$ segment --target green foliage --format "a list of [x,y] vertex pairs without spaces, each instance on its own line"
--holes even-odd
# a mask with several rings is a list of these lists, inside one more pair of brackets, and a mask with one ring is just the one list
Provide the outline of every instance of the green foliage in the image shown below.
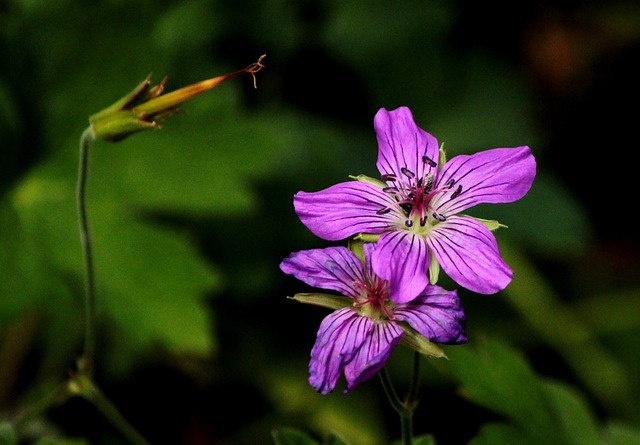
[[[614,438],[609,427],[603,426],[582,394],[575,388],[563,382],[542,377],[536,373],[518,351],[497,340],[488,340],[470,347],[456,348],[450,352],[450,368],[461,383],[460,391],[466,398],[503,416],[507,422],[485,424],[471,445],[494,445],[518,443],[527,444],[590,445],[607,444],[620,439]],[[640,430],[628,429],[628,438],[639,436]]]
[[0,422],[0,445],[17,445],[17,436],[15,431],[11,424],[7,422]]
[[[88,196],[89,221],[94,239],[99,320],[98,377],[135,413],[159,410],[172,421],[156,421],[145,433],[176,427],[184,437],[204,423],[213,429],[211,441],[242,444],[255,437],[280,443],[384,445],[397,436],[397,420],[381,414],[387,406],[374,379],[353,393],[321,397],[308,387],[306,367],[323,308],[306,308],[285,298],[306,289],[289,287],[276,266],[290,251],[321,246],[296,219],[290,199],[297,190],[315,191],[359,173],[375,177],[376,143],[371,120],[379,107],[411,106],[418,124],[439,138],[450,156],[501,146],[531,145],[538,162],[538,176],[530,193],[518,203],[474,208],[470,215],[498,220],[510,228],[496,230],[501,251],[516,274],[510,287],[496,296],[461,295],[468,317],[469,345],[446,348],[449,361],[437,361],[424,375],[425,396],[416,420],[416,445],[433,444],[448,433],[429,434],[444,409],[429,403],[429,390],[434,386],[454,399],[454,386],[472,403],[503,418],[500,422],[463,419],[480,432],[467,442],[474,445],[527,444],[640,444],[640,393],[637,339],[640,334],[640,277],[633,248],[609,251],[598,235],[624,217],[600,209],[596,220],[586,210],[594,205],[573,192],[607,187],[577,163],[583,183],[572,184],[571,171],[557,171],[558,147],[551,142],[558,108],[546,109],[529,66],[520,65],[504,51],[488,49],[469,26],[477,10],[448,1],[365,2],[207,1],[148,0],[56,1],[11,0],[0,3],[0,344],[0,413],[13,413],[42,388],[67,376],[82,343],[84,324],[84,274],[75,200],[79,138],[91,115],[116,100],[151,73],[155,82],[168,75],[167,91],[239,69],[267,54],[255,91],[249,77],[238,77],[183,105],[186,112],[170,117],[161,130],[133,136],[119,144],[97,143],[91,149]],[[613,2],[589,13],[590,23],[615,23],[616,49],[637,45],[637,16],[621,12]],[[536,36],[513,16],[495,42],[530,42]],[[21,433],[5,422],[0,423],[0,443],[16,444]],[[148,367],[161,375],[146,386],[136,373]],[[555,359],[544,368],[528,358],[542,351]],[[181,376],[176,384],[155,368],[159,362]],[[393,374],[401,384],[410,377],[401,362]],[[186,402],[179,396],[192,390],[204,400]],[[77,444],[81,441],[43,438],[40,443]],[[562,95],[555,104],[560,109],[570,98]],[[589,157],[587,148],[579,147],[578,158]],[[293,425],[270,435],[274,425]],[[627,190],[614,182],[615,196]]]
[[276,445],[348,445],[348,442],[346,442],[335,433],[329,433],[321,443],[311,438],[308,434],[293,428],[283,428],[272,431],[273,440]]

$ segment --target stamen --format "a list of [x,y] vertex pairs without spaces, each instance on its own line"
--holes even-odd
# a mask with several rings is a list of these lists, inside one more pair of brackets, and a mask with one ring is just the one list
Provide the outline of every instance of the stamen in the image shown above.
[[451,199],[453,199],[460,195],[462,191],[462,185],[458,185],[457,189],[453,192],[450,198]]
[[397,187],[393,186],[387,186],[389,187],[385,187],[381,190],[386,193],[395,193],[399,191]]
[[377,211],[376,212],[377,215],[383,215],[389,213],[391,210],[391,208],[387,207],[380,209]]
[[448,189],[451,189],[455,183],[455,178],[454,180],[453,178],[449,180],[445,185]]
[[431,167],[436,167],[436,162],[432,160],[432,159],[425,155],[423,155],[422,160],[423,162]]
[[433,175],[429,174],[424,178],[426,178],[426,182],[424,186],[424,193],[425,195],[429,193],[431,189],[431,187],[433,183]]
[[408,219],[405,222],[405,226],[409,228],[413,226],[413,221]]
[[381,175],[381,180],[384,181],[396,181],[397,179],[395,175],[391,174],[385,174]]
[[420,226],[423,227],[426,225],[428,217],[427,216],[426,214],[425,216],[421,217],[420,220]]
[[446,217],[434,211],[432,214],[434,218],[441,222],[442,222],[446,221]]
[[412,179],[415,178],[416,175],[405,167],[402,167],[401,170],[402,173],[406,176]]

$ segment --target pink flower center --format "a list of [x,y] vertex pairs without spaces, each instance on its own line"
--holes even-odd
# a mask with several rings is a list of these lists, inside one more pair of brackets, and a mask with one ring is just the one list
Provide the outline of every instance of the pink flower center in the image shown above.
[[[425,173],[421,178],[404,166],[401,170],[403,176],[398,176],[394,174],[383,174],[381,179],[391,185],[383,188],[384,192],[393,196],[397,201],[395,205],[401,208],[406,217],[404,224],[407,228],[411,228],[417,222],[420,227],[424,227],[428,224],[434,225],[440,222],[446,221],[446,216],[440,213],[430,204],[435,196],[441,193],[451,192],[457,182],[452,178],[442,186],[433,189],[434,179],[433,173]],[[452,192],[449,199],[454,199],[462,193],[462,185],[458,185],[456,189]],[[422,162],[432,167],[436,166],[435,162],[426,156],[423,156]],[[377,211],[379,215],[388,213],[392,210],[390,206]]]
[[354,282],[353,285],[361,290],[361,298],[353,306],[361,309],[362,314],[371,318],[379,320],[384,319],[394,320],[394,316],[392,312],[392,304],[389,298],[388,282],[377,277],[373,277],[366,283],[358,282]]

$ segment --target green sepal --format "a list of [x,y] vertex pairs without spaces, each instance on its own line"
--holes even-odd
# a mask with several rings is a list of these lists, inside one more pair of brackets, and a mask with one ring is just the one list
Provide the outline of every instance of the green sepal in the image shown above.
[[364,175],[359,175],[355,176],[348,176],[352,179],[362,182],[368,183],[378,187],[383,188],[387,187],[387,184],[382,181],[378,179],[372,178],[368,176]]
[[471,217],[479,222],[489,229],[491,231],[497,230],[499,228],[507,228],[509,227],[505,225],[500,223],[496,220],[489,220],[480,218],[472,217]]
[[359,233],[353,239],[358,240],[367,243],[373,243],[377,242],[381,235],[382,234],[379,234]]
[[441,143],[439,150],[439,166],[438,168],[440,169],[446,164],[447,160],[446,151],[445,153],[444,147],[444,143]]
[[437,358],[448,358],[441,348],[428,340],[428,339],[405,323],[400,323],[404,333],[401,340],[401,344],[414,350],[424,355]]
[[429,280],[430,284],[435,285],[438,281],[440,269],[440,265],[435,256],[434,252],[431,249],[430,254],[430,258],[428,270]]
[[95,138],[111,142],[116,142],[121,140],[128,136],[137,132],[152,128],[159,128],[159,124],[154,121],[146,121],[143,116],[138,116],[134,110],[123,110],[114,112],[110,114],[106,114],[90,119],[91,126],[93,130]]
[[364,241],[357,236],[355,236],[348,238],[348,247],[351,252],[354,253],[363,264],[365,263],[364,248]]
[[353,307],[353,300],[345,296],[339,295],[320,293],[298,293],[291,297],[286,297],[288,298],[302,303],[325,307],[331,309],[336,310],[348,307]]

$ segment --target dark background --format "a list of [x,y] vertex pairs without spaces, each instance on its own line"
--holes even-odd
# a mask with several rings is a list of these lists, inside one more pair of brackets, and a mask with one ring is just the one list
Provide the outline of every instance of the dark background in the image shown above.
[[[277,268],[289,252],[331,244],[313,237],[294,215],[291,196],[299,190],[315,191],[361,173],[375,177],[376,144],[372,121],[377,109],[409,105],[419,126],[436,136],[451,156],[497,147],[531,146],[539,166],[532,192],[515,204],[474,208],[468,214],[499,220],[510,228],[495,232],[502,250],[516,275],[511,286],[495,296],[479,296],[460,290],[467,314],[470,345],[446,348],[450,361],[423,360],[423,398],[415,420],[416,434],[433,433],[439,445],[468,443],[490,422],[516,422],[489,396],[475,395],[469,371],[478,365],[471,351],[493,342],[508,345],[514,363],[526,363],[535,379],[558,381],[576,391],[601,429],[614,422],[637,432],[640,358],[637,340],[640,329],[639,237],[634,215],[639,88],[640,10],[639,2],[494,2],[406,1],[401,2],[141,0],[61,1],[0,0],[0,412],[10,417],[64,379],[83,342],[83,273],[74,204],[78,141],[90,115],[111,104],[151,73],[155,83],[168,76],[167,90],[235,71],[267,54],[254,90],[250,76],[235,78],[183,105],[185,112],[167,119],[160,131],[144,132],[115,145],[98,141],[92,149],[89,209],[96,247],[100,323],[96,381],[151,443],[211,444],[269,443],[272,428],[297,427],[319,440],[335,429],[355,444],[384,444],[399,436],[397,416],[388,406],[376,378],[349,394],[316,395],[306,383],[306,367],[317,329],[327,310],[286,300],[286,296],[309,289]],[[121,435],[86,400],[74,399],[44,412],[22,433],[24,437],[86,438],[89,443],[120,443]],[[407,383],[408,353],[400,348],[389,365],[400,386]],[[506,386],[499,373],[487,375],[487,388]]]

